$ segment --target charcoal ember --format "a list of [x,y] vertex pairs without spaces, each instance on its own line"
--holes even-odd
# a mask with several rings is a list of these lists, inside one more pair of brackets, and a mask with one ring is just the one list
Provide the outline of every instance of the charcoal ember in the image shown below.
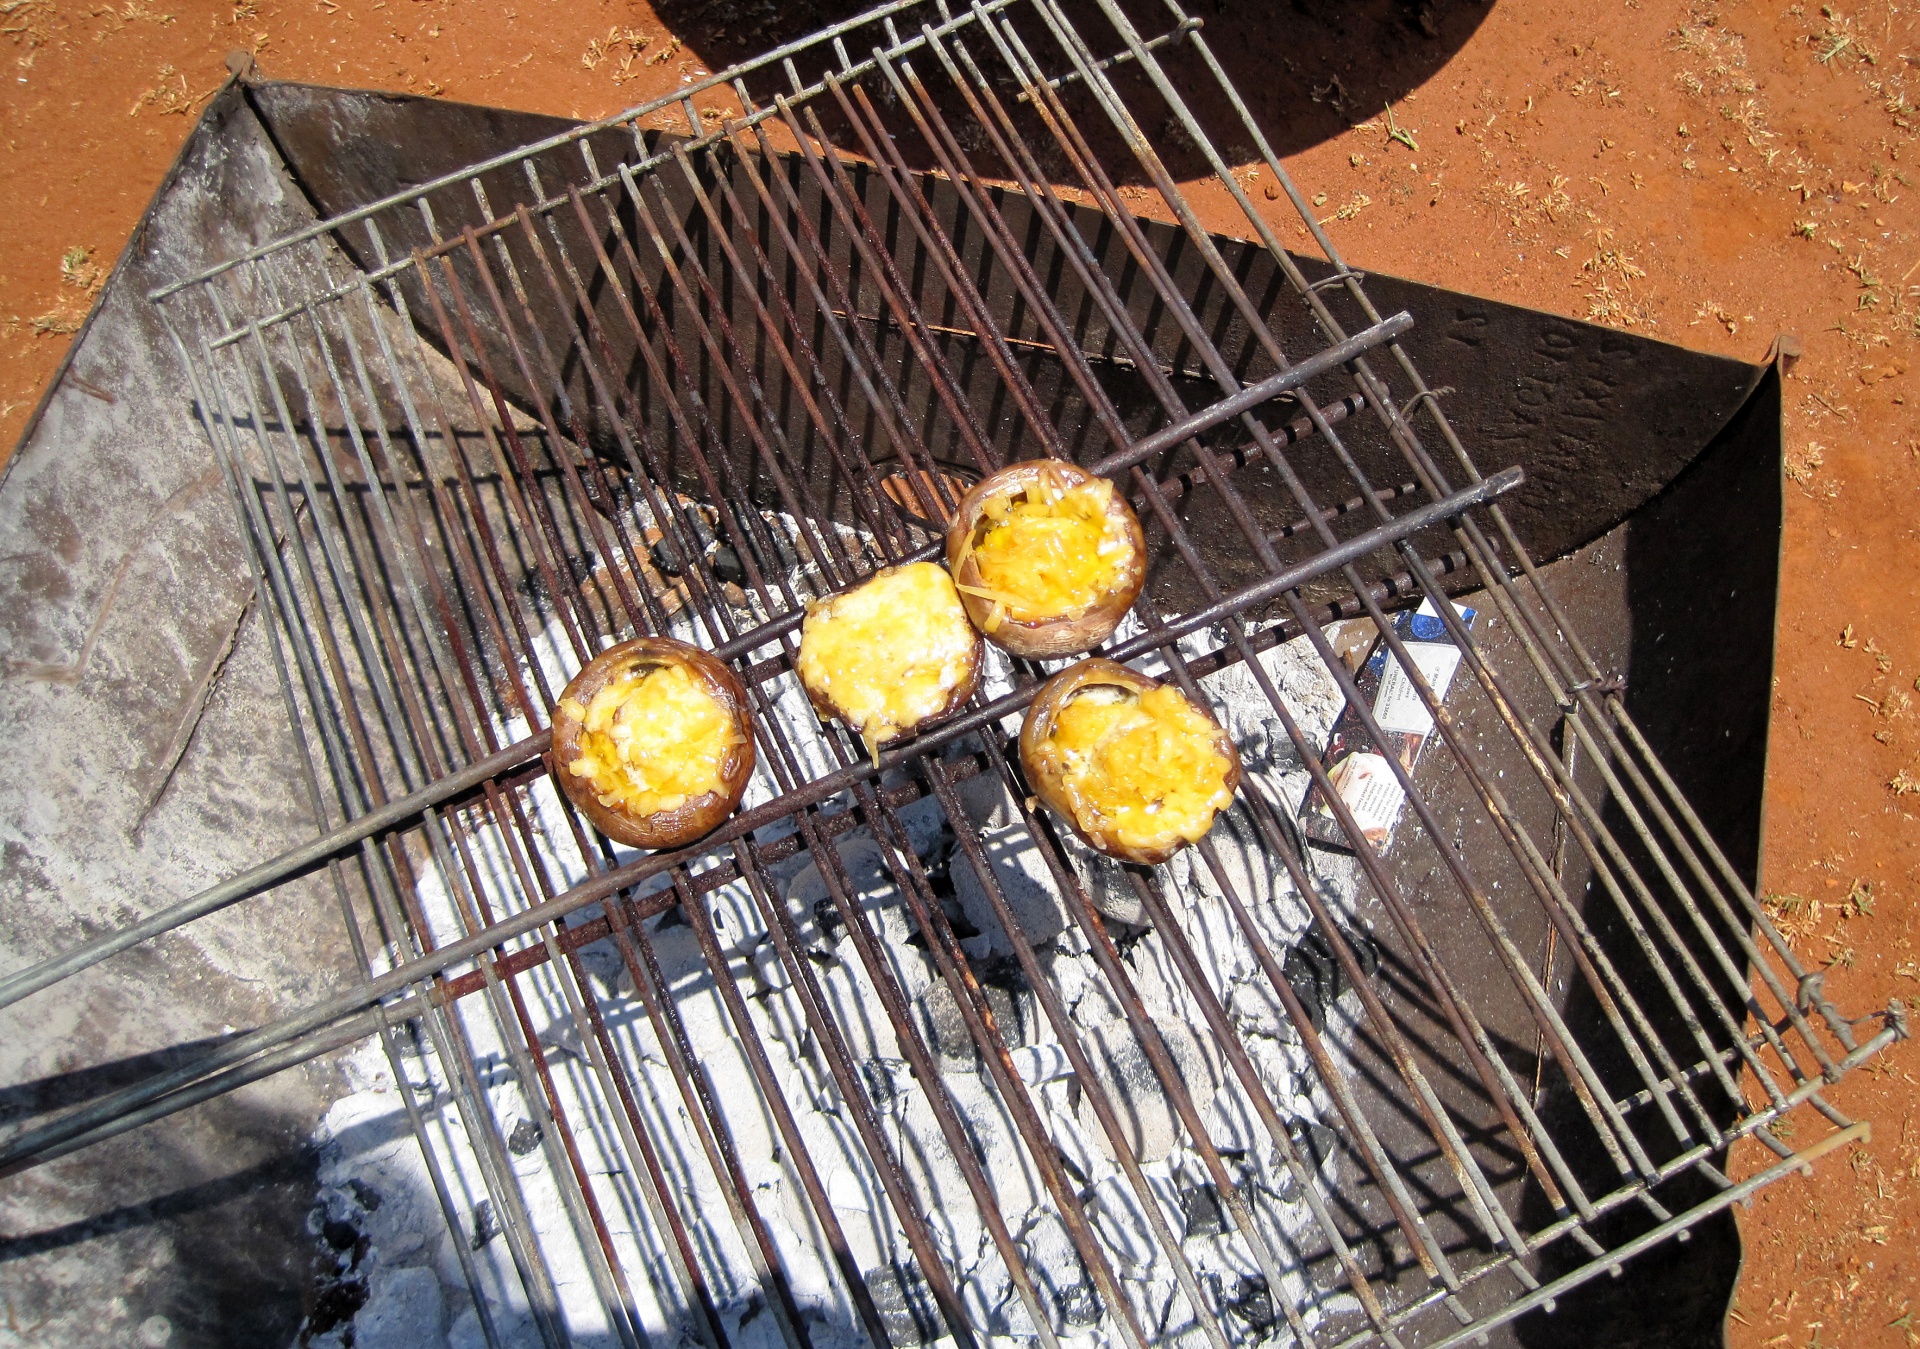
[[828,945],[837,944],[844,931],[844,922],[840,911],[830,894],[814,900],[807,910],[822,942]]
[[874,1058],[860,1062],[859,1069],[875,1112],[882,1115],[892,1115],[904,1109],[904,1096],[911,1088],[912,1073],[909,1065],[903,1060],[884,1058]]
[[1315,931],[1309,931],[1288,953],[1283,964],[1284,977],[1302,1006],[1312,1027],[1317,1031],[1324,1030],[1326,1010],[1338,997],[1340,972],[1322,937]]
[[[918,1000],[919,1020],[930,1044],[948,1066],[965,1071],[975,1071],[979,1066],[976,1048],[957,1001],[945,981],[935,981]],[[981,978],[980,986],[992,1015],[995,1028],[1004,1042],[1011,1046],[1021,1044],[1025,1026],[1020,1003],[1007,983]]]
[[433,1270],[414,1265],[395,1268],[375,1268],[367,1280],[367,1299],[354,1319],[352,1343],[364,1349],[407,1349],[444,1340],[446,1307],[440,1279]]
[[[1057,1334],[1072,1333],[1097,1323],[1103,1309],[1097,1293],[1093,1290],[1080,1255],[1059,1216],[1049,1208],[1038,1211],[1019,1238],[1028,1268],[1035,1272],[1042,1307]],[[1023,1318],[1024,1309],[1011,1298],[1001,1311],[1015,1327]]]
[[930,986],[918,1001],[917,1010],[920,1027],[929,1045],[939,1057],[970,1067],[974,1058],[974,1049],[964,1016],[954,995],[944,982],[936,982]]
[[1037,1086],[1070,1077],[1072,1073],[1071,1061],[1065,1047],[1055,1041],[1022,1046],[1011,1051],[1009,1056],[1018,1075],[1030,1086]]
[[1119,1272],[1131,1278],[1146,1278],[1160,1257],[1160,1250],[1147,1212],[1129,1182],[1117,1173],[1111,1173],[1085,1191],[1085,1207],[1102,1244]]
[[1124,864],[1080,844],[1079,839],[1070,837],[1063,840],[1066,852],[1078,873],[1091,904],[1107,919],[1136,928],[1150,926],[1150,919]]
[[1075,1329],[1089,1329],[1098,1325],[1102,1317],[1102,1307],[1098,1293],[1090,1281],[1084,1280],[1064,1288],[1059,1295],[1059,1303],[1062,1319],[1068,1327]]
[[778,993],[791,986],[792,982],[776,945],[770,941],[752,951],[751,960],[756,980],[755,989],[758,996],[767,997]]
[[1228,1312],[1257,1334],[1271,1330],[1278,1318],[1271,1291],[1265,1278],[1256,1276],[1241,1278],[1234,1296],[1227,1303]]
[[942,1326],[938,1311],[923,1279],[914,1271],[899,1267],[889,1267],[869,1272],[865,1277],[866,1288],[892,1346],[915,1346],[930,1343],[941,1336]]
[[654,542],[649,549],[649,556],[656,569],[667,577],[678,578],[689,568],[683,549],[670,537],[662,537]]
[[[1314,1029],[1324,1030],[1326,1013],[1348,989],[1346,973],[1330,942],[1317,924],[1306,932],[1289,952],[1283,964],[1283,974],[1302,1004]],[[1377,945],[1365,934],[1342,928],[1341,936],[1352,951],[1362,974],[1370,979],[1378,972],[1379,956]]]
[[[904,899],[895,883],[881,846],[871,838],[855,836],[842,839],[836,848],[844,880],[843,895],[864,912],[884,943],[902,943],[912,935],[913,925]],[[816,949],[836,943],[843,936],[842,915],[816,859],[795,874],[786,894],[789,909],[798,911],[804,943]]]
[[729,545],[722,545],[712,551],[708,561],[713,575],[722,583],[742,588],[748,580],[748,573],[738,553]]
[[472,1209],[472,1232],[469,1240],[470,1250],[481,1251],[501,1230],[491,1199],[483,1199]]
[[[1293,888],[1284,868],[1276,862],[1244,802],[1239,801],[1217,817],[1208,837],[1227,885],[1245,906],[1270,905],[1291,894]],[[1196,888],[1209,895],[1222,894],[1222,876],[1216,876],[1211,866],[1196,856],[1191,861]]]
[[1298,1120],[1290,1122],[1288,1131],[1298,1150],[1305,1156],[1310,1158],[1316,1167],[1325,1167],[1338,1146],[1338,1136],[1330,1129],[1317,1121],[1307,1120]]
[[736,881],[717,889],[705,898],[711,927],[717,944],[728,954],[746,954],[767,939],[767,930],[763,917],[748,886],[742,882]]
[[1179,1196],[1184,1225],[1184,1235],[1186,1239],[1215,1236],[1225,1232],[1227,1224],[1218,1191],[1211,1184],[1201,1184],[1183,1190]]
[[1356,929],[1342,929],[1344,937],[1352,950],[1363,976],[1370,981],[1377,976],[1381,959],[1379,947],[1370,934]]
[[[1140,1162],[1150,1164],[1167,1156],[1179,1137],[1180,1129],[1175,1112],[1145,1050],[1126,1021],[1116,1021],[1081,1034],[1097,1075],[1118,1115],[1122,1134]],[[1190,1029],[1177,1021],[1156,1017],[1156,1025],[1172,1059],[1177,1079],[1196,1102],[1207,1102],[1220,1087],[1213,1068]],[[1082,1129],[1116,1162],[1114,1150],[1083,1091],[1078,1116]]]
[[507,1140],[508,1149],[514,1156],[523,1157],[533,1152],[539,1144],[541,1137],[541,1128],[529,1119],[522,1118],[512,1129]]
[[[1202,1113],[1203,1126],[1216,1149],[1224,1156],[1235,1157],[1248,1155],[1255,1150],[1264,1134],[1256,1113],[1242,1091],[1234,1087],[1224,1087],[1204,1102]],[[1283,1081],[1291,1088],[1292,1077],[1262,1072],[1267,1081]],[[1261,1069],[1260,1059],[1256,1058],[1256,1071]]]
[[[985,771],[957,781],[954,789],[968,818],[977,829],[987,830],[1005,827],[1019,818],[1016,803],[1001,777],[995,772]],[[962,747],[970,752],[978,752],[978,742],[970,738],[962,743]]]
[[[1179,1138],[1177,1121],[1147,1054],[1125,1023],[1112,1023],[1087,1032],[1082,1038],[1099,1082],[1116,1114],[1123,1143],[1143,1165],[1165,1159]],[[1112,1160],[1118,1161],[1114,1144],[1100,1123],[1083,1085],[1079,1115],[1082,1128]],[[1166,1027],[1175,1035],[1183,1033],[1176,1027]]]

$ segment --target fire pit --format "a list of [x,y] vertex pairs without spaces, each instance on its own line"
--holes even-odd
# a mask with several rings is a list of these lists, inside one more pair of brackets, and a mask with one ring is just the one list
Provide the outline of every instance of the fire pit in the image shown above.
[[[1536,443],[1460,435],[1413,359],[1423,334],[1337,257],[1189,17],[1021,0],[957,6],[893,4],[610,122],[567,131],[277,239],[155,293],[248,543],[313,809],[331,828],[311,846],[0,985],[10,1003],[148,937],[324,864],[368,977],[307,1009],[7,1140],[0,1163],[13,1172],[372,1035],[355,1071],[397,1084],[485,1338],[833,1342],[1464,1343],[1563,1298],[1661,1240],[1684,1238],[1760,1185],[1859,1135],[1818,1093],[1901,1031],[1858,1034],[1769,926],[1706,793],[1750,787],[1722,745],[1648,734],[1620,675],[1629,654],[1651,682],[1712,677],[1705,610],[1669,607],[1694,659],[1663,668],[1605,589],[1612,527],[1666,483],[1652,453],[1597,467]],[[1008,461],[1074,459],[1129,494],[1154,558],[1144,598],[1106,649],[1213,707],[1249,769],[1235,807],[1200,846],[1155,869],[1114,865],[1076,843],[1034,804],[1010,740],[1045,668],[996,656],[971,706],[876,755],[811,711],[792,668],[805,606],[891,564],[932,558],[958,491]],[[754,705],[761,766],[739,813],[692,848],[638,855],[595,836],[552,783],[549,712],[568,676],[607,643],[641,632],[683,637],[731,662]],[[1645,509],[1644,540],[1722,602],[1687,512],[1766,506],[1724,454]],[[1242,207],[1247,244],[1202,230],[1166,162],[1200,160]],[[1804,1104],[1840,1127],[1796,1154],[1767,1127]],[[1719,1170],[1729,1145],[1756,1136],[1783,1161],[1738,1185]],[[1286,197],[1323,257],[1290,254],[1258,204]],[[1352,791],[1334,734],[1376,750],[1373,796]],[[1579,574],[1535,564],[1583,545]]]

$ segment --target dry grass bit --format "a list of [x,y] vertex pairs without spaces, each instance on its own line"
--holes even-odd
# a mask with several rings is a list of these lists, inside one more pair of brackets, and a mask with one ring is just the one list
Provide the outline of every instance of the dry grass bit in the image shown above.
[[1634,294],[1633,283],[1648,274],[1624,250],[1611,246],[1612,231],[1598,228],[1595,232],[1596,253],[1582,265],[1590,280],[1588,320],[1630,329],[1638,325],[1654,326],[1654,319]]
[[1805,484],[1810,482],[1824,464],[1824,448],[1818,441],[1809,441],[1804,448],[1798,451],[1789,451],[1785,458],[1784,472],[1789,479],[1797,483]]

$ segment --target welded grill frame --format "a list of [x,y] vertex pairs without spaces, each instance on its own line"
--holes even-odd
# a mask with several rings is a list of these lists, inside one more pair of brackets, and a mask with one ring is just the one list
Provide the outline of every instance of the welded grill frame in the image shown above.
[[[462,1024],[479,1007],[498,1027],[610,1324],[626,1343],[645,1342],[627,1269],[611,1238],[534,1030],[522,982],[546,966],[563,992],[604,1106],[662,1235],[661,1263],[703,1337],[727,1342],[681,1209],[577,951],[610,935],[671,1058],[701,1155],[729,1190],[768,1304],[791,1343],[808,1336],[671,996],[663,996],[646,922],[675,907],[694,928],[732,1012],[740,999],[702,898],[732,880],[754,897],[943,1321],[960,1344],[970,1326],[921,1216],[912,1173],[887,1144],[765,868],[806,849],[841,915],[1042,1341],[1049,1321],[887,962],[827,843],[864,826],[884,852],[1120,1340],[1146,1344],[1081,1196],[1055,1155],[954,930],[896,812],[936,797],[1009,930],[1019,930],[958,800],[959,784],[978,773],[1026,794],[995,726],[1024,705],[1042,672],[1016,663],[1016,688],[870,760],[840,727],[821,727],[819,770],[766,711],[787,678],[805,605],[883,564],[934,555],[934,532],[915,522],[952,504],[947,474],[998,463],[1003,426],[1120,480],[1186,574],[1190,608],[1141,604],[1144,631],[1105,653],[1159,657],[1192,697],[1200,677],[1242,663],[1352,839],[1361,837],[1257,654],[1304,637],[1376,737],[1372,714],[1322,626],[1360,614],[1437,717],[1432,755],[1443,753],[1486,802],[1488,817],[1566,945],[1638,1081],[1618,1093],[1590,1063],[1497,908],[1404,769],[1404,832],[1418,829],[1536,1018],[1556,1072],[1581,1102],[1618,1182],[1591,1194],[1476,1018],[1473,1002],[1432,954],[1415,906],[1363,841],[1355,853],[1552,1219],[1523,1231],[1309,877],[1287,803],[1243,792],[1266,848],[1287,870],[1420,1113],[1479,1244],[1448,1250],[1321,1039],[1209,843],[1200,846],[1335,1104],[1344,1144],[1388,1203],[1416,1292],[1365,1261],[1328,1207],[1152,872],[1129,874],[1206,1015],[1208,1027],[1313,1209],[1327,1244],[1304,1297],[1281,1297],[1292,1269],[1264,1240],[1049,824],[1020,808],[1091,951],[1303,1344],[1456,1344],[1687,1228],[1859,1132],[1819,1094],[1904,1029],[1856,1038],[1672,782],[1524,549],[1497,499],[1517,475],[1483,475],[1206,46],[1198,22],[1169,2],[1169,25],[1143,37],[1112,0],[1091,46],[1054,0],[893,4],[670,98],[261,246],[155,295],[193,383],[255,564],[314,814],[333,827],[304,857],[325,861],[368,980],[176,1070],[8,1142],[0,1166],[19,1167],[378,1032],[399,1080],[420,1041],[449,1073],[542,1336],[568,1338],[551,1278]],[[558,616],[581,662],[616,630],[662,631],[671,616],[645,580],[646,540],[605,505],[629,491],[695,557],[702,524],[681,489],[689,470],[761,604],[744,628],[710,566],[688,568],[684,597],[716,653],[736,664],[778,796],[743,811],[702,844],[617,865],[572,819],[573,845],[596,874],[558,888],[541,857],[523,793],[545,773],[553,688],[529,654],[542,603]],[[1319,330],[1311,352],[1285,351],[1208,238],[1141,125],[1176,124],[1236,204]],[[1232,362],[1191,309],[1065,98],[1089,99],[1246,327]],[[1435,700],[1388,611],[1432,600],[1465,657],[1463,669],[1535,774],[1504,785]],[[1538,789],[1625,916],[1655,979],[1632,985],[1558,883],[1553,844],[1528,833],[1505,793]],[[1327,271],[1310,279],[1181,96],[1166,61],[1215,81],[1245,138],[1323,253]],[[1063,1009],[1021,942],[1033,992],[1059,1036],[1207,1339],[1238,1339],[1216,1293],[1201,1288],[1130,1153]],[[1004,331],[891,135],[925,149],[1024,304],[1031,328]],[[967,143],[1006,169],[996,182],[1024,202],[1099,313],[1104,347],[1055,307]],[[769,1068],[751,1047],[764,1100],[839,1261],[847,1297],[876,1344],[888,1336]],[[271,885],[287,860],[14,978],[8,1001],[138,939]],[[1180,334],[1176,357],[1150,339],[1087,244],[1089,220],[1113,231]],[[1202,492],[1257,561],[1256,578],[1223,587],[1175,497]],[[1523,668],[1496,671],[1447,601],[1469,576],[1521,644]],[[936,323],[894,271],[886,229],[909,228],[966,324]],[[1092,414],[1070,446],[1027,377],[1024,349],[1046,346]],[[818,392],[804,414],[845,498],[822,502],[773,397]],[[953,341],[971,342],[1012,405],[1006,423],[986,426],[954,370]],[[665,411],[629,406],[631,388],[602,368],[615,349],[601,282]],[[1364,413],[1399,454],[1406,487],[1369,478],[1341,427]],[[744,441],[797,537],[777,540],[728,475]],[[1544,690],[1605,793],[1594,796],[1513,689]],[[1090,361],[1120,357],[1152,391],[1151,431],[1106,394]],[[416,894],[423,868],[464,906],[458,940],[435,943]],[[401,1094],[457,1233],[463,1214],[440,1173],[443,1115]],[[1237,485],[1249,464],[1286,487],[1296,519],[1274,529]],[[1810,1101],[1837,1130],[1796,1153],[1766,1127]],[[1314,497],[1294,468],[1296,455],[1331,456],[1352,484],[1352,500]],[[1717,1157],[1751,1134],[1783,1160],[1745,1183],[1718,1171]],[[610,565],[601,610],[583,601],[568,562],[581,542]],[[422,400],[430,346],[457,371],[467,408]],[[1021,120],[1039,122],[1076,184],[1072,200],[1050,183]],[[1528,1257],[1576,1245],[1584,1263],[1543,1286]],[[1678,1214],[1659,1197],[1675,1177],[1706,1181],[1713,1197]],[[1343,1290],[1361,1311],[1329,1332],[1310,1309]],[[690,235],[661,183],[689,192],[712,229]],[[1631,1239],[1610,1244],[1598,1221],[1621,1208],[1644,1212]],[[486,875],[475,838],[488,833],[512,860],[511,878]],[[478,427],[498,476],[482,481],[458,447]],[[1648,1019],[1651,999],[1681,1010],[1678,1037]],[[941,459],[914,403],[945,413]],[[783,232],[776,244],[727,225],[756,216]],[[788,283],[767,252],[817,260]],[[811,182],[832,220],[804,210],[793,183]],[[776,349],[785,375],[777,389],[752,384]],[[899,215],[885,229],[866,212],[877,192]],[[682,463],[645,432],[663,415]],[[451,446],[452,481],[432,467],[433,441]],[[471,213],[449,220],[447,190],[471,193]],[[1213,385],[1209,403],[1188,405],[1196,368]],[[608,474],[609,437],[624,457],[625,489]]]

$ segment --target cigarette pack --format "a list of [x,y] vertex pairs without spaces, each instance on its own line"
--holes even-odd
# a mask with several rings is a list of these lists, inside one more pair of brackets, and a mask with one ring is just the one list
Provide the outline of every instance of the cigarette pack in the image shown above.
[[[1386,756],[1395,756],[1410,774],[1434,725],[1432,715],[1397,660],[1376,633],[1370,648],[1352,641],[1352,632],[1336,635],[1336,648],[1345,647],[1359,662],[1354,675],[1359,696],[1368,702],[1385,743],[1375,741],[1350,703],[1335,721],[1323,759],[1329,778],[1369,844],[1380,850],[1388,845],[1406,796]],[[1430,599],[1394,617],[1394,632],[1443,706],[1462,654]],[[1317,784],[1310,787],[1299,814],[1303,834],[1321,844],[1351,850],[1353,845]],[[1469,607],[1454,605],[1463,626],[1471,629],[1476,611]]]

